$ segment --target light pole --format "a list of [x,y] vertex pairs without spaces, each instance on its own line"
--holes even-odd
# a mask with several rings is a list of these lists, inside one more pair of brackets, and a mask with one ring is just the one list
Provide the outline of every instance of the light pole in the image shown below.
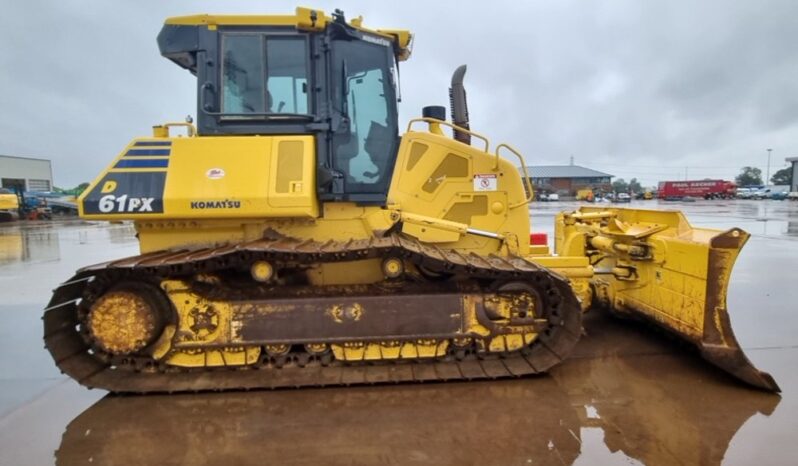
[[768,154],[768,161],[767,163],[765,184],[766,187],[769,183],[769,173],[772,149],[768,148],[767,150]]

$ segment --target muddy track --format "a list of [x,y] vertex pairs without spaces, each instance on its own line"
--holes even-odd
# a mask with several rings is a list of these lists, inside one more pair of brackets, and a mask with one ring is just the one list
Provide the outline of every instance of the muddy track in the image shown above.
[[[225,247],[188,251],[150,253],[86,267],[56,289],[44,313],[44,342],[60,370],[87,387],[134,393],[233,390],[244,389],[510,378],[542,373],[563,360],[581,336],[581,309],[566,279],[519,257],[465,254],[422,244],[414,240],[395,236],[343,242],[319,242],[290,239],[258,240]],[[95,297],[97,283],[146,278],[157,280],[224,271],[258,259],[303,265],[326,262],[348,261],[397,256],[418,266],[473,280],[524,282],[535,288],[545,299],[547,326],[530,345],[518,351],[500,354],[479,354],[472,352],[432,359],[365,362],[322,361],[316,358],[304,359],[290,357],[279,364],[265,363],[254,366],[190,369],[154,364],[147,370],[141,370],[141,365],[123,365],[98,354],[82,332],[81,314]]]

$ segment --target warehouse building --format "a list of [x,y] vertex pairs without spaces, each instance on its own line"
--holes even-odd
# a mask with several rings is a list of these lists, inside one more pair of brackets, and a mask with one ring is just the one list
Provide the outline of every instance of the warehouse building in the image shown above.
[[555,193],[565,196],[575,196],[578,190],[590,188],[595,192],[612,192],[611,180],[614,175],[609,174],[577,165],[548,165],[546,166],[527,166],[526,170],[534,189],[544,193]]
[[25,191],[40,192],[53,190],[51,160],[42,159],[0,155],[0,187],[14,190],[20,192]]
[[792,179],[790,191],[794,192],[798,192],[798,157],[792,157],[785,160],[791,164],[792,170]]

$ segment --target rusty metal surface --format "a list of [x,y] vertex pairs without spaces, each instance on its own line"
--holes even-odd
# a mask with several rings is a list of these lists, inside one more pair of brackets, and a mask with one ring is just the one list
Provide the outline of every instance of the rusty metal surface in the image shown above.
[[748,358],[736,338],[731,323],[726,302],[728,284],[737,253],[749,239],[749,234],[737,228],[733,228],[711,239],[708,253],[707,276],[716,278],[706,281],[706,300],[703,306],[705,310],[703,318],[703,332],[698,335],[691,335],[682,331],[671,324],[650,317],[644,312],[637,312],[631,304],[618,315],[648,322],[693,345],[705,360],[740,380],[755,387],[772,392],[781,392],[780,387],[769,373],[759,370]]
[[[576,298],[565,279],[520,258],[483,257],[473,254],[461,254],[396,236],[340,243],[301,241],[288,238],[264,239],[222,248],[147,254],[83,268],[71,279],[56,290],[45,312],[45,344],[60,369],[85,386],[107,389],[116,392],[169,392],[390,383],[517,377],[544,372],[567,356],[581,335],[581,311]],[[151,371],[141,371],[139,366],[126,367],[94,355],[90,343],[78,332],[81,308],[95,297],[97,284],[141,277],[170,277],[222,270],[253,260],[279,260],[310,264],[321,262],[361,260],[389,256],[400,257],[416,264],[475,280],[522,280],[540,286],[549,297],[548,326],[531,345],[519,351],[500,355],[488,354],[468,354],[464,359],[448,355],[429,362],[401,361],[372,364],[333,362],[328,365],[317,359],[298,361],[289,358],[279,364],[234,369],[220,368],[196,370],[164,367]]]
[[747,241],[750,235],[738,229],[732,229],[712,239],[709,255],[708,277],[720,277],[717,282],[709,281],[707,285],[707,295],[704,333],[701,340],[696,342],[703,358],[727,372],[751,385],[771,391],[780,392],[780,388],[773,377],[769,374],[756,368],[743,351],[733,332],[726,304],[727,287],[735,256],[729,251],[738,251]]
[[158,313],[148,301],[145,296],[133,289],[114,289],[102,296],[92,305],[87,318],[88,327],[96,338],[99,346],[107,352],[117,354],[131,353],[141,350],[153,341],[162,330],[158,320]]
[[[269,340],[306,342],[340,340],[344,341],[380,337],[389,339],[409,335],[418,337],[455,334],[463,330],[463,302],[460,294],[442,294],[429,294],[354,295],[317,297],[302,297],[246,302],[242,304],[233,303],[235,319],[241,326],[237,341],[244,343],[254,343]],[[444,309],[448,312],[435,312]]]

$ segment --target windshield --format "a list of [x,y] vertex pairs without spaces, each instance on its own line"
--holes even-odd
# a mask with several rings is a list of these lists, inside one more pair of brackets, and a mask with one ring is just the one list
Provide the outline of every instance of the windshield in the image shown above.
[[222,113],[228,116],[253,116],[259,114],[308,114],[307,73],[307,45],[304,37],[238,33],[229,33],[222,36]]
[[334,105],[338,112],[344,115],[346,123],[334,134],[333,143],[335,169],[344,174],[347,193],[378,193],[386,191],[392,170],[398,141],[395,95],[392,69],[391,48],[362,41],[335,40],[333,54]]

